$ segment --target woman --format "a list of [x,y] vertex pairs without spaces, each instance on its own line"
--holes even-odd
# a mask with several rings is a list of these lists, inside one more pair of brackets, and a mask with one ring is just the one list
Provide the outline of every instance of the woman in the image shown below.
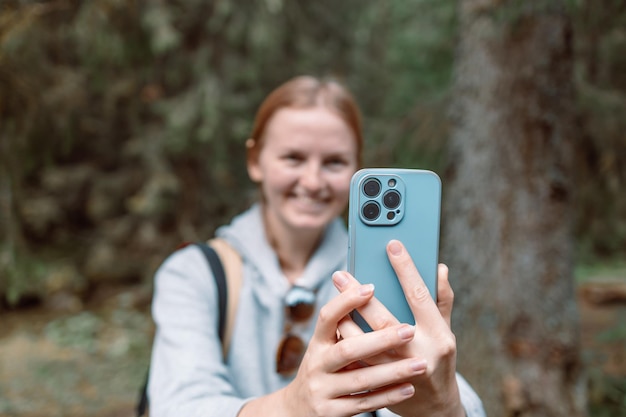
[[[347,204],[350,178],[360,165],[362,140],[359,111],[351,95],[338,83],[305,76],[290,80],[271,93],[259,108],[251,138],[246,142],[248,174],[261,190],[261,200],[215,233],[239,252],[243,261],[243,279],[229,351],[225,360],[217,331],[217,294],[207,263],[198,248],[191,246],[174,253],[156,273],[153,313],[157,328],[154,344],[149,389],[152,416],[349,416],[376,411],[379,417],[393,415],[484,416],[480,401],[462,378],[455,374],[456,346],[449,325],[453,295],[447,280],[447,269],[440,265],[438,303],[420,295],[424,285],[400,241],[388,245],[389,258],[403,284],[414,289],[408,300],[428,325],[414,326],[398,323],[376,299],[373,286],[360,283],[344,270],[348,236],[340,216]],[[365,318],[377,323],[373,332],[365,334],[346,316],[355,308],[360,308]]]

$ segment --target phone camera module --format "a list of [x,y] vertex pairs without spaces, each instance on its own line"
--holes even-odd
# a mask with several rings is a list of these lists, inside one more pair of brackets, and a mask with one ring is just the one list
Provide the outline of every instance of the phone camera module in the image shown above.
[[369,221],[372,221],[378,218],[380,214],[380,207],[376,202],[370,201],[365,204],[362,209],[362,214],[365,219]]
[[371,198],[375,197],[380,193],[381,189],[381,183],[376,179],[369,179],[364,183],[363,187],[363,191],[365,195]]
[[392,210],[399,206],[401,199],[400,193],[394,190],[389,190],[383,197],[383,203],[385,207],[391,210]]

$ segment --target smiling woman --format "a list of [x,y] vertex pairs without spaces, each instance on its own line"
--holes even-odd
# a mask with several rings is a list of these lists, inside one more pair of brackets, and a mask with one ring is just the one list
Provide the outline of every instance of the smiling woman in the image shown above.
[[[482,404],[466,382],[455,373],[456,346],[448,324],[452,300],[445,267],[440,275],[441,308],[433,304],[427,306],[437,324],[422,329],[389,320],[366,335],[356,330],[340,336],[352,310],[374,303],[367,309],[380,317],[394,317],[374,300],[374,286],[361,284],[341,270],[345,270],[348,240],[345,226],[340,216],[348,202],[350,179],[360,165],[363,140],[358,107],[348,91],[337,82],[303,76],[292,79],[273,91],[260,107],[251,137],[246,143],[248,173],[261,192],[260,200],[215,233],[242,257],[242,281],[228,353],[224,354],[217,331],[219,295],[202,253],[195,244],[173,253],[156,273],[153,312],[156,328],[149,384],[151,416],[197,415],[208,416],[309,415],[341,416],[378,414],[382,416],[421,414],[434,411],[443,415],[483,416]],[[402,249],[392,260],[400,279],[417,286],[420,279],[415,268],[399,268],[413,263]],[[419,331],[420,344],[414,343],[414,334]],[[418,348],[428,344],[428,352]]]
[[263,208],[263,216],[269,241],[276,252],[285,276],[291,281],[301,275],[312,253],[318,245],[325,227],[344,210],[348,199],[350,178],[358,167],[363,143],[359,110],[351,95],[338,83],[327,81],[322,82],[312,77],[300,76],[282,85],[269,95],[259,109],[251,137],[246,143],[248,172],[251,179],[260,185]]
[[[357,148],[354,134],[337,114],[321,105],[307,109],[284,108],[276,112],[268,124],[263,147],[256,158],[250,158],[248,164],[249,178],[260,184],[264,206],[265,219],[272,244],[279,253],[282,265],[291,272],[286,276],[291,280],[298,277],[304,269],[307,259],[317,245],[327,224],[344,210],[348,200],[350,179],[357,167]],[[300,254],[291,252],[300,250]],[[301,246],[308,243],[308,248]]]

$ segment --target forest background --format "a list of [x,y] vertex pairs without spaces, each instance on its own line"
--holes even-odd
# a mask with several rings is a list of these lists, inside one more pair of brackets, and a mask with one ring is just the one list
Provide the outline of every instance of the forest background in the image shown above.
[[[436,170],[446,182],[447,146],[450,131],[449,108],[454,101],[453,70],[459,34],[456,0],[406,0],[401,2],[264,0],[256,2],[183,0],[139,1],[104,0],[82,1],[31,1],[1,0],[0,5],[0,293],[2,321],[0,351],[20,350],[30,373],[12,369],[5,360],[0,382],[0,415],[36,415],[37,408],[48,407],[48,415],[75,415],[132,404],[146,365],[152,328],[148,313],[152,275],[162,260],[183,240],[202,240],[248,205],[256,193],[245,172],[243,152],[257,105],[272,88],[296,74],[328,75],[343,81],[355,94],[363,110],[366,138],[365,165],[417,167]],[[618,0],[568,1],[574,32],[576,117],[580,130],[575,178],[575,215],[576,279],[581,283],[594,274],[626,277],[626,57],[626,5]],[[589,392],[592,415],[623,413],[626,376],[599,381]],[[622,324],[603,336],[625,347],[626,329]],[[63,365],[32,359],[44,349]],[[7,337],[29,326],[35,333],[16,339]],[[21,385],[16,375],[37,377],[37,390],[27,379]],[[83,363],[70,365],[68,357],[85,358]],[[40,392],[36,402],[29,393]],[[115,385],[102,388],[115,377]],[[87,363],[90,373],[80,373]],[[28,317],[28,325],[17,318]]]

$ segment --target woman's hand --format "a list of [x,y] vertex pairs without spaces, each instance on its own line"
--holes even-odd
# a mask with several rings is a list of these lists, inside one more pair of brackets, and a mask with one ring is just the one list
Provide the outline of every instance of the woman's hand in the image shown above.
[[413,384],[409,382],[425,372],[425,362],[411,357],[366,367],[358,366],[360,359],[381,354],[387,350],[401,349],[413,339],[413,327],[405,324],[392,325],[378,331],[342,340],[337,339],[338,323],[352,311],[363,306],[372,299],[374,289],[372,285],[355,284],[333,299],[321,309],[314,334],[295,378],[287,387],[269,396],[253,400],[245,406],[241,415],[310,416],[350,416],[363,412],[371,411],[405,401],[416,393]]
[[[456,379],[456,339],[450,328],[450,321],[454,295],[448,281],[448,268],[440,263],[438,271],[438,301],[435,303],[408,253],[399,241],[391,241],[387,247],[388,257],[397,275],[414,316],[416,324],[414,336],[409,343],[400,346],[383,354],[364,358],[365,362],[376,366],[420,358],[428,363],[426,372],[413,376],[409,380],[415,390],[415,394],[396,404],[386,404],[389,409],[402,416],[464,416]],[[398,326],[398,320],[377,300],[373,297],[367,304],[359,308],[359,312],[374,330],[373,334]],[[340,292],[351,291],[361,285],[349,273],[341,272],[334,275],[334,283]],[[359,339],[365,334],[352,320],[343,320],[340,325],[340,333],[344,340]]]

